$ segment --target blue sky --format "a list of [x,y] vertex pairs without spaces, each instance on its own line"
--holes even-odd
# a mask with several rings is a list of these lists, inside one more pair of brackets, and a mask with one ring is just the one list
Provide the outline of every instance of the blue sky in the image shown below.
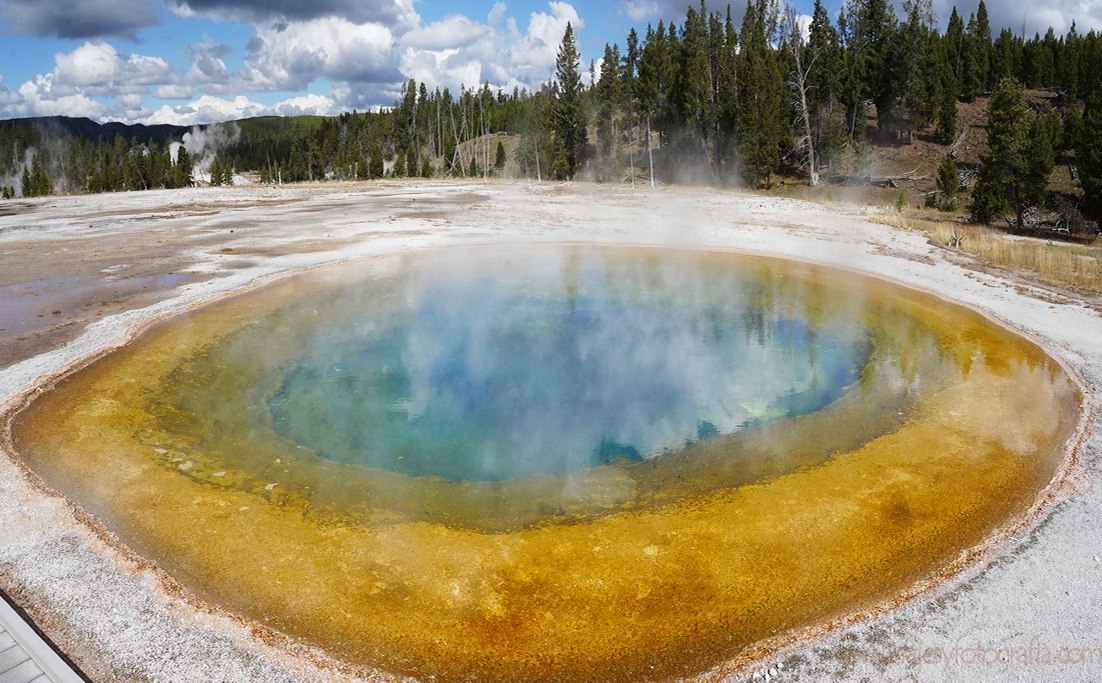
[[[413,0],[0,0],[0,118],[58,114],[128,122],[190,124],[269,114],[334,113],[391,104],[401,83],[410,78],[453,88],[485,82],[506,88],[535,86],[553,73],[555,53],[567,21],[575,25],[585,63],[601,56],[605,42],[623,43],[630,27],[683,18],[686,0],[606,0],[476,2]],[[1044,32],[1050,24],[1061,34],[1075,18],[1080,32],[1102,28],[1102,0],[1034,0],[1026,6],[1016,0],[991,0],[987,4],[995,32],[1002,26]],[[953,0],[932,0],[940,21],[947,19]],[[979,0],[960,0],[957,8],[966,19]],[[808,13],[813,0],[794,0],[799,12]],[[834,16],[842,0],[826,0]],[[733,4],[740,14],[745,0]]]

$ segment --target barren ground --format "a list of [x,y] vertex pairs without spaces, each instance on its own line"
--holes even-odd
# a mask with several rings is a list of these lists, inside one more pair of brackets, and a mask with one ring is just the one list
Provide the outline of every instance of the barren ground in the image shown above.
[[[861,210],[738,193],[687,189],[632,190],[598,185],[424,183],[418,184],[340,184],[279,188],[200,189],[11,201],[0,204],[0,410],[8,411],[43,378],[125,341],[144,323],[287,272],[356,257],[425,247],[486,242],[570,241],[691,246],[800,258],[886,277],[962,302],[1037,340],[1085,382],[1090,412],[1102,377],[1102,324],[1095,301],[975,269],[919,235],[864,221]],[[1095,681],[1102,662],[1102,540],[1101,438],[1091,430],[1072,466],[1073,482],[1050,492],[1054,501],[1036,527],[1003,542],[965,574],[902,607],[767,654],[761,667],[783,662],[780,680],[1034,680],[1052,677],[1074,681]],[[167,588],[157,568],[117,547],[68,502],[45,488],[7,452],[0,459],[0,586],[17,600],[62,649],[96,681],[318,680],[340,678],[341,672],[308,647],[260,638],[249,626]]]

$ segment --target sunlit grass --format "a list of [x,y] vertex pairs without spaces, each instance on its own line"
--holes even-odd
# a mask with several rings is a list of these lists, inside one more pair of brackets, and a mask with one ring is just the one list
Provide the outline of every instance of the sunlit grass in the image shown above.
[[961,238],[956,249],[976,257],[987,264],[1021,274],[1031,275],[1045,283],[1075,288],[1095,293],[1102,292],[1102,240],[1096,239],[1089,245],[1078,245],[1035,238],[1023,238],[1011,236],[989,227],[972,225],[946,219],[936,220],[911,213],[897,214],[886,212],[876,221],[895,227],[926,232],[934,243],[949,246],[954,236]]

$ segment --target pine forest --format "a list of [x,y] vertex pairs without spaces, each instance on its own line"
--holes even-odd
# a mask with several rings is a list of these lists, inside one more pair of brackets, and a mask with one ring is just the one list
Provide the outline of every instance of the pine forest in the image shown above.
[[[1068,231],[1096,234],[1102,214],[1102,37],[1093,32],[1025,36],[1006,28],[993,35],[984,1],[965,16],[954,8],[947,19],[935,17],[931,0],[904,0],[900,14],[889,0],[848,0],[835,18],[817,0],[809,24],[794,9],[771,0],[754,0],[744,7],[689,6],[681,22],[662,22],[629,32],[622,44],[606,45],[600,58],[584,61],[569,25],[558,49],[555,71],[539,89],[503,91],[484,84],[450,91],[409,80],[392,107],[331,117],[259,118],[193,128],[101,126],[82,119],[27,119],[0,122],[0,180],[4,198],[228,184],[240,176],[261,183],[416,177],[499,177],[643,184],[690,183],[726,187],[770,188],[780,184],[896,184],[907,179],[877,172],[870,161],[880,149],[905,148],[919,141],[939,146],[926,203],[948,210],[964,210],[973,221],[1023,227],[1039,212],[1056,212]],[[982,105],[981,132],[960,123],[961,110]],[[1070,182],[1052,183],[1053,170],[1066,167]],[[979,149],[972,157],[960,150],[971,130],[968,145]]]

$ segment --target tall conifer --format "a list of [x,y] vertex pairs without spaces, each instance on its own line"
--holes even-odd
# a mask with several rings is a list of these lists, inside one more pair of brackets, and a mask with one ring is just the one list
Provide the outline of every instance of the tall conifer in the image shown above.
[[566,178],[573,178],[584,158],[586,141],[586,130],[581,100],[582,88],[580,70],[580,57],[575,40],[573,26],[568,22],[556,59],[556,77],[559,89],[558,98],[554,112],[555,130],[562,142],[565,150],[566,170]]
[[765,17],[761,16],[761,8],[748,5],[740,33],[741,41],[737,64],[737,86],[739,110],[738,145],[739,159],[745,181],[752,186],[766,185],[780,164],[782,140],[790,134],[785,119],[782,97],[783,83],[772,51],[768,43]]
[[972,221],[986,223],[997,219],[1008,210],[1014,210],[1017,228],[1024,228],[1023,214],[1027,206],[1041,200],[1053,162],[1052,158],[1051,133],[1029,106],[1022,85],[1013,79],[1005,79],[998,84],[989,104],[988,127],[988,153],[981,162],[982,166],[973,194]]
[[1084,213],[1102,224],[1102,90],[1096,90],[1088,100],[1077,137],[1076,157],[1084,194]]

